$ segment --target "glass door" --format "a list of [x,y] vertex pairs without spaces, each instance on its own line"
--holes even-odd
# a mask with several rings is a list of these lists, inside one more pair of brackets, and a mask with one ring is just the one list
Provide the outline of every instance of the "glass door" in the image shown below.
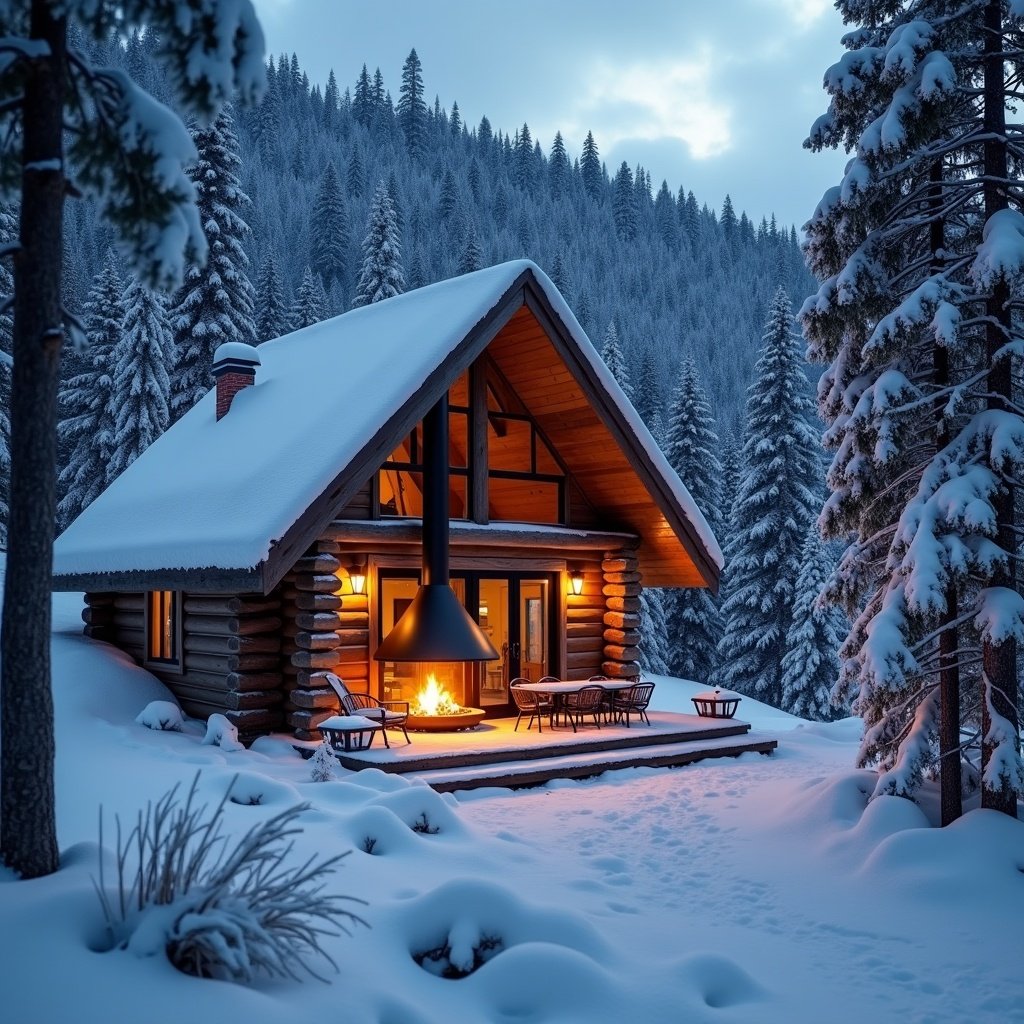
[[522,677],[535,681],[551,673],[552,660],[551,641],[554,631],[552,623],[552,581],[547,577],[533,577],[517,574],[511,574],[498,577],[479,577],[479,623],[500,655],[498,660],[484,664],[481,677],[480,706],[492,715],[508,713],[515,707],[508,688],[511,680]]

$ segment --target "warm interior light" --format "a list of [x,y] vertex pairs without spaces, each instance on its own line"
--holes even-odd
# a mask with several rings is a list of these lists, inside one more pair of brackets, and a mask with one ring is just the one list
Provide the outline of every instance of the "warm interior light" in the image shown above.
[[428,676],[425,684],[415,696],[411,706],[411,714],[418,716],[438,716],[459,714],[462,709],[449,691],[440,684],[432,672]]
[[576,596],[580,596],[582,593],[584,578],[583,573],[579,570],[574,570],[570,572],[570,579],[571,593]]
[[359,565],[355,565],[349,571],[349,577],[352,590],[354,594],[362,594],[365,592],[366,578],[366,573],[365,566]]

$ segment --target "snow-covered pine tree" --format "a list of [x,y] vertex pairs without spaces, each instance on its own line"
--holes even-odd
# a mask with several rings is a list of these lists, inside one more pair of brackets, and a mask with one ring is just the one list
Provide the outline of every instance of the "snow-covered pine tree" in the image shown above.
[[1018,12],[998,1],[943,4],[921,1],[870,12],[851,2],[840,5],[847,22],[869,21],[844,37],[851,50],[825,77],[831,108],[811,129],[810,148],[844,145],[857,151],[841,185],[826,192],[809,225],[808,256],[823,285],[801,310],[813,357],[829,364],[819,393],[834,457],[823,524],[832,537],[854,535],[829,592],[857,615],[843,651],[843,687],[866,722],[860,760],[883,768],[875,793],[912,793],[928,764],[940,763],[943,823],[960,814],[960,678],[977,657],[960,646],[961,636],[981,647],[980,697],[967,714],[981,726],[982,805],[1013,815],[1024,784],[1017,719],[1017,645],[1024,636],[1024,608],[1016,569],[1019,529],[1014,490],[1023,468],[1024,427],[1012,384],[1023,342],[1017,317],[1024,275],[1024,224],[1015,165],[1022,126],[1005,122],[1016,87],[1016,57],[1024,44]]
[[634,399],[634,392],[630,379],[627,365],[620,346],[618,333],[614,318],[609,321],[601,351],[602,358],[612,375],[619,384],[628,399],[632,403]]
[[641,591],[641,621],[639,646],[641,667],[647,673],[666,675],[671,674],[670,658],[669,627],[665,609],[667,592],[657,588],[644,587]]
[[624,160],[615,176],[613,187],[613,213],[617,236],[620,241],[632,241],[637,236],[637,219],[636,198],[633,177],[628,165]]
[[313,782],[319,783],[332,781],[336,776],[335,769],[337,765],[336,755],[329,741],[325,738],[316,748],[312,757],[310,775]]
[[57,506],[59,528],[65,528],[102,492],[108,482],[107,469],[114,444],[116,407],[113,400],[113,352],[121,337],[126,315],[123,281],[119,273],[115,254],[110,249],[102,271],[93,284],[86,303],[84,324],[88,341],[87,368],[64,383],[59,396],[62,417],[58,427],[58,438],[71,448],[71,455],[57,480],[64,494]]
[[755,369],[756,379],[749,389],[743,458],[744,475],[738,488],[725,552],[730,587],[722,608],[725,627],[719,646],[722,685],[779,707],[782,699],[782,659],[791,618],[802,545],[820,506],[820,443],[813,423],[814,413],[788,298],[779,288],[768,313],[762,350]]
[[304,270],[302,280],[291,309],[290,330],[298,330],[326,319],[328,315],[326,295],[320,277],[307,265]]
[[329,162],[322,178],[310,219],[310,261],[312,270],[319,275],[327,290],[336,282],[344,287],[346,278],[350,241],[348,216],[338,176],[333,163]]
[[838,715],[831,698],[839,673],[838,653],[848,626],[839,608],[819,604],[818,600],[834,568],[834,559],[821,538],[817,523],[812,523],[805,540],[796,582],[796,594],[782,662],[782,708],[793,715],[810,720],[829,721]]
[[210,126],[192,132],[199,158],[188,172],[196,191],[200,221],[208,238],[209,250],[206,266],[189,265],[183,284],[172,300],[170,315],[179,362],[174,373],[171,412],[175,420],[185,413],[208,391],[212,383],[211,366],[217,346],[228,341],[252,342],[255,337],[255,294],[248,275],[248,259],[242,243],[250,230],[242,215],[249,202],[238,181],[239,151],[230,107],[225,107]]
[[646,425],[654,432],[654,423],[661,418],[663,402],[661,381],[657,371],[655,360],[652,351],[648,348],[641,356],[633,400],[634,405]]
[[[664,444],[666,457],[699,507],[704,511],[713,532],[721,534],[718,512],[721,469],[718,459],[718,441],[708,402],[692,362],[686,361],[683,366],[678,386],[670,406]],[[666,609],[669,643],[669,661],[673,674],[701,682],[712,682],[716,661],[716,645],[722,633],[719,610],[710,592],[703,588],[673,590],[666,593]]]
[[362,244],[363,260],[355,296],[352,304],[353,308],[384,300],[404,292],[405,284],[401,253],[401,248],[393,206],[385,183],[381,181],[376,188],[371,205],[366,235]]
[[598,148],[591,131],[588,131],[583,147],[580,165],[584,188],[593,200],[599,201],[603,191],[604,177]]
[[722,471],[719,499],[719,518],[725,535],[729,535],[731,531],[728,525],[731,520],[732,510],[742,473],[742,441],[736,432],[728,432],[722,441],[720,460]]
[[268,251],[262,266],[258,281],[256,325],[255,340],[259,343],[279,337],[288,332],[290,321],[289,312],[284,298],[280,272],[273,251]]
[[471,223],[468,228],[465,246],[461,255],[458,270],[459,274],[465,274],[481,269],[483,262],[483,253],[475,223]]
[[[641,619],[639,647],[641,654],[641,665],[646,671],[658,674],[667,674],[669,670],[669,657],[670,647],[666,617],[666,593],[660,589],[644,587],[641,592]],[[617,331],[613,317],[609,322],[601,355],[610,372],[629,399],[633,401],[633,390],[627,365],[620,350]]]
[[115,426],[107,472],[108,484],[114,480],[165,431],[170,422],[169,398],[170,386],[169,368],[175,364],[173,334],[162,296],[148,289],[133,277],[130,282],[124,298],[126,313],[121,335],[111,354],[113,377],[111,402],[115,415]]

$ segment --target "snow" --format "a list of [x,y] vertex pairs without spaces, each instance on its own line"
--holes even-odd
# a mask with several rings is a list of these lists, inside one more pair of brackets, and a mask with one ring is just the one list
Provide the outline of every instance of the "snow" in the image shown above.
[[[477,790],[456,798],[372,769],[318,784],[288,742],[270,736],[233,755],[202,743],[202,724],[187,720],[183,732],[150,732],[133,721],[150,701],[170,699],[163,685],[116,650],[81,636],[79,595],[57,595],[54,606],[54,687],[57,721],[57,789],[61,871],[47,878],[21,883],[0,869],[0,977],[5,1019],[107,1024],[130,1017],[152,1024],[218,1024],[227,1019],[266,1024],[343,1017],[357,1024],[527,1021],[566,1024],[621,1021],[768,1024],[910,1020],[944,1024],[1005,1024],[1020,1017],[1019,927],[1024,907],[1024,824],[993,812],[973,810],[949,829],[933,829],[937,794],[926,786],[919,805],[887,795],[868,803],[876,773],[851,769],[861,726],[855,718],[827,725],[806,723],[746,698],[744,716],[782,740],[775,757],[748,755],[671,770],[641,769],[521,791]],[[103,917],[91,882],[97,871],[97,808],[126,820],[176,782],[186,787],[199,769],[202,801],[215,804],[230,789],[225,826],[235,836],[292,804],[309,800],[293,855],[296,861],[352,849],[328,890],[364,898],[367,927],[326,941],[340,970],[322,982],[259,982],[252,987],[192,979],[176,972],[164,958],[104,949]],[[660,710],[688,710],[690,697],[707,685],[656,677]],[[437,976],[447,968],[464,969],[478,959],[483,965],[460,981]]]
[[261,365],[259,351],[256,347],[244,342],[232,341],[223,343],[214,351],[213,364],[219,363],[224,360],[237,360],[253,364],[257,366]]
[[176,703],[172,701],[159,700],[150,702],[135,718],[136,723],[150,729],[161,731],[181,731],[184,724],[182,712]]
[[719,568],[723,565],[722,553],[706,521],[550,280],[530,261],[513,261],[446,281],[355,310],[262,345],[256,383],[235,396],[229,415],[216,421],[214,393],[208,394],[139,458],[74,522],[55,543],[55,574],[168,569],[249,569],[264,561],[275,544],[348,463],[373,440],[378,430],[410,400],[440,363],[499,300],[522,272],[530,270],[571,334],[579,350],[614,401]]

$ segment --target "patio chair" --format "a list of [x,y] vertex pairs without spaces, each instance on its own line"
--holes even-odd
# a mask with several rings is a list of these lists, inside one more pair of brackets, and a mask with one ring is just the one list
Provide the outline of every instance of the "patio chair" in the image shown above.
[[620,720],[625,717],[627,727],[630,727],[630,715],[636,715],[650,727],[650,721],[647,715],[647,710],[655,684],[650,682],[637,683],[631,688],[615,692],[612,704],[613,714]]
[[[601,706],[606,722],[612,722],[614,717],[612,704],[613,700],[613,692],[605,690]],[[597,683],[605,682],[609,681],[609,676],[598,674],[589,677],[588,682]]]
[[387,729],[401,729],[407,743],[411,743],[406,727],[409,711],[409,701],[383,701],[366,693],[352,693],[341,679],[333,673],[326,673],[326,679],[339,699],[342,713],[346,715],[360,716],[379,723],[383,726],[382,736],[386,746],[390,746],[387,736]]
[[528,731],[534,719],[537,718],[538,731],[542,733],[542,715],[548,715],[550,725],[553,708],[553,702],[549,695],[521,688],[521,684],[529,682],[526,678],[518,677],[510,682],[510,691],[518,709],[518,714],[514,728],[516,732],[524,714],[528,714]]
[[578,725],[582,725],[583,716],[591,715],[596,726],[600,728],[600,717],[603,712],[603,706],[605,694],[604,688],[596,684],[592,686],[583,686],[579,690],[564,694],[560,710],[576,733]]

